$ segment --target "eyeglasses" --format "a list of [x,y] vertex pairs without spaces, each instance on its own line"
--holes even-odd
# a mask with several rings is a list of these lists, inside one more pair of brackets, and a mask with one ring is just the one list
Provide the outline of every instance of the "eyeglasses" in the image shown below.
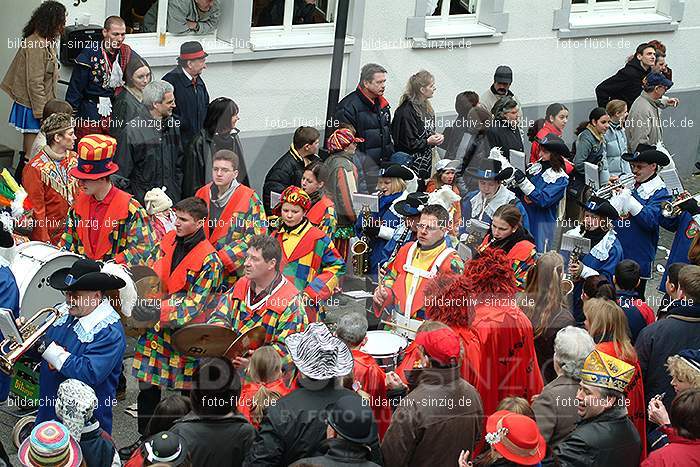
[[416,229],[419,230],[425,230],[429,232],[433,232],[439,230],[440,230],[440,228],[436,226],[430,226],[427,224],[418,223],[420,224],[416,224]]

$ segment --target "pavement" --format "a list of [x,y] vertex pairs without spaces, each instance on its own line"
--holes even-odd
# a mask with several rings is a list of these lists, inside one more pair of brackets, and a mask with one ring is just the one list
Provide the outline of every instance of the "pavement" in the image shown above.
[[[136,429],[136,419],[123,411],[137,401],[138,386],[136,381],[127,370],[127,391],[125,400],[119,401],[113,412],[113,437],[118,448],[131,444],[138,439],[138,433]],[[11,440],[12,429],[17,419],[5,413],[0,410],[0,440],[8,453],[14,466],[18,466],[15,448]],[[657,289],[662,273],[654,271],[654,276],[647,287],[648,303],[656,310],[661,299],[661,295]],[[329,312],[328,321],[336,321],[337,313],[340,309],[347,311],[347,306],[353,307],[359,311],[363,311],[363,304],[349,302],[343,298],[332,307]],[[683,177],[684,187],[692,193],[700,192],[700,176],[690,176]],[[660,244],[669,249],[673,241],[674,234],[661,229]],[[130,370],[132,361],[134,340],[129,338],[127,355],[124,361],[125,368]],[[662,250],[657,250],[657,264],[666,265],[666,253]]]

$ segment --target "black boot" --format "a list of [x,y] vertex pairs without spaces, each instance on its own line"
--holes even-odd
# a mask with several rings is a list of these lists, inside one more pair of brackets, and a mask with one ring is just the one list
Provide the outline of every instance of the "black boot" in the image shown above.
[[130,445],[124,447],[118,450],[118,453],[121,460],[125,461],[131,458],[131,457],[136,450],[140,448],[143,442],[143,438],[139,438],[137,441]]

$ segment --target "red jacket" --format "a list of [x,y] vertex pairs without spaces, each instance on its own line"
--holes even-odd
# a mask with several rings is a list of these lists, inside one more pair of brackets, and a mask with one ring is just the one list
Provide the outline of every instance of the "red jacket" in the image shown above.
[[669,444],[651,453],[648,458],[641,463],[641,467],[700,467],[700,439],[693,440],[679,436],[674,428],[667,427],[660,428],[667,434],[669,439]]
[[387,396],[387,391],[385,379],[386,375],[384,371],[372,356],[354,348],[352,352],[354,360],[354,366],[353,371],[354,381],[360,388],[355,388],[365,392],[370,396],[370,404],[378,426],[380,439],[382,439],[391,421],[392,413]]
[[[540,146],[538,142],[539,141],[549,134],[552,133],[562,138],[562,132],[549,122],[545,122],[544,125],[536,135],[537,140],[532,142],[530,160],[531,164],[537,162],[539,158]],[[565,166],[565,172],[570,175],[575,166],[568,160],[564,158]]]
[[286,385],[281,377],[280,379],[267,383],[261,383],[247,382],[243,385],[240,396],[237,401],[237,406],[239,413],[243,415],[256,429],[259,429],[259,424],[253,421],[250,413],[252,406],[253,398],[260,388],[262,386],[266,387],[268,390],[276,392],[282,397],[293,391]]

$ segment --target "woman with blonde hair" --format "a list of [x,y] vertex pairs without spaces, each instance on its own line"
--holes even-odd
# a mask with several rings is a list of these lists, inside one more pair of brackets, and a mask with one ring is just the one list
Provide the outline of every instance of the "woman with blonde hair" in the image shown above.
[[562,283],[564,263],[562,256],[555,251],[549,251],[541,256],[528,271],[524,293],[520,294],[519,301],[519,306],[532,323],[534,336],[534,343],[539,365],[546,385],[557,377],[553,364],[554,348],[554,340],[559,330],[567,326],[576,324],[570,312],[567,296]]
[[265,411],[269,406],[274,405],[275,401],[292,391],[285,384],[282,377],[282,362],[278,352],[272,346],[264,346],[256,349],[250,360],[248,370],[249,380],[244,383],[241,391],[241,395],[238,401],[238,411],[249,420],[254,427],[258,429]]
[[641,370],[635,349],[631,342],[630,333],[627,318],[623,311],[614,301],[602,298],[591,298],[584,303],[585,324],[586,328],[596,344],[596,349],[602,352],[635,366],[635,374],[632,380],[626,387],[625,394],[629,417],[639,432],[642,445],[642,459],[646,458],[647,453],[646,442],[646,432],[645,401]]
[[627,152],[627,139],[624,126],[626,118],[628,114],[628,108],[626,102],[618,99],[614,99],[607,103],[605,109],[610,118],[610,123],[608,129],[604,134],[604,138],[606,145],[606,155],[608,163],[608,168],[610,176],[618,176],[631,173],[630,163],[622,159],[622,155]]
[[434,111],[429,101],[433,96],[436,89],[434,76],[426,70],[422,70],[410,77],[405,91],[400,100],[400,104],[395,112],[392,124],[392,133],[396,151],[404,152],[412,156],[412,160],[409,166],[417,175],[419,180],[419,191],[424,191],[427,179],[431,177],[434,148],[442,144],[444,140],[444,136],[436,131]]

